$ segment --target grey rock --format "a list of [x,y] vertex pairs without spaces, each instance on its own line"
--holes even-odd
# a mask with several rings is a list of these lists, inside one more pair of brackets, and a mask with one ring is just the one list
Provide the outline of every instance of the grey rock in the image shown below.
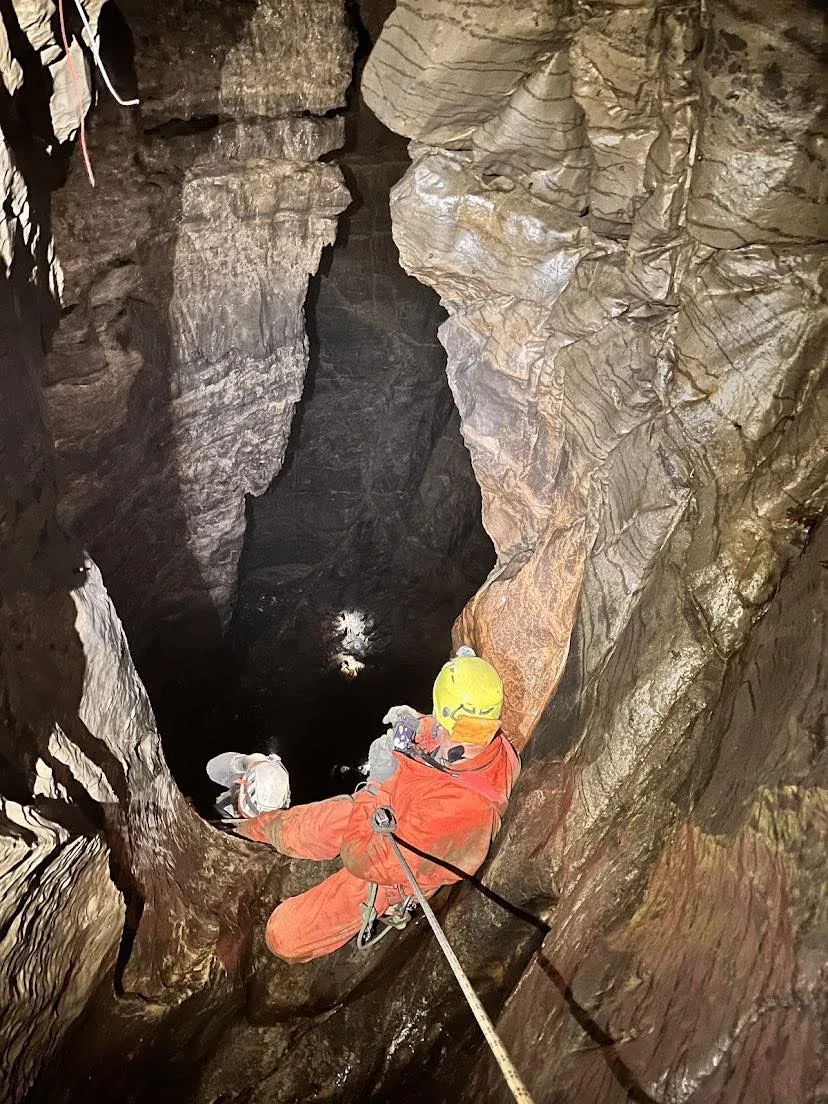
[[[137,69],[145,117],[153,124],[211,114],[245,118],[310,114],[321,115],[342,105],[350,79],[351,35],[346,24],[343,5],[334,0],[245,0],[231,8],[219,0],[195,6],[183,0],[172,4],[129,0],[121,6],[134,36]],[[176,27],[174,37],[162,32],[168,26]]]
[[[309,277],[336,233],[337,215],[351,200],[336,166],[316,161],[342,142],[342,119],[312,116],[339,106],[350,69],[350,40],[339,4],[290,4],[241,7],[223,26],[219,6],[195,15],[182,6],[180,34],[191,46],[172,70],[159,10],[128,11],[136,44],[141,115],[104,103],[90,128],[89,143],[99,182],[93,214],[83,179],[75,173],[55,203],[55,233],[65,272],[65,318],[50,354],[44,399],[63,475],[62,519],[84,538],[104,571],[147,679],[157,695],[198,668],[204,651],[214,648],[231,611],[244,528],[245,495],[262,493],[281,466],[295,404],[300,397],[308,357],[302,309]],[[325,46],[310,68],[301,61],[309,36],[324,36]]]
[[[692,113],[697,97],[690,69],[700,32],[694,7],[669,12],[652,36],[653,9],[643,5],[559,24],[560,34],[570,37],[567,66],[559,57],[558,70],[575,72],[569,94],[581,107],[592,154],[588,217],[576,216],[565,187],[547,203],[533,188],[535,163],[521,171],[507,162],[520,130],[502,130],[506,175],[491,179],[466,152],[416,150],[414,164],[392,195],[395,235],[405,267],[437,288],[453,315],[441,332],[450,355],[449,374],[484,497],[484,520],[499,552],[498,575],[475,601],[481,630],[514,684],[513,702],[526,702],[546,684],[536,622],[557,623],[556,602],[574,614],[573,591],[582,569],[567,540],[556,552],[565,568],[542,618],[521,615],[521,568],[506,569],[514,557],[539,557],[549,519],[559,538],[581,513],[583,558],[601,520],[592,512],[597,498],[622,493],[626,502],[649,481],[613,464],[624,484],[615,493],[599,467],[635,427],[671,426],[658,445],[673,490],[665,503],[674,522],[697,491],[701,466],[723,474],[730,463],[756,472],[763,450],[741,451],[744,439],[763,438],[799,401],[812,402],[820,368],[797,351],[817,340],[823,308],[812,274],[821,264],[818,250],[770,252],[760,246],[728,257],[709,257],[683,212],[693,189],[690,167],[707,116]],[[367,101],[403,132],[408,126],[406,100],[386,95],[366,80]],[[690,402],[685,387],[696,362],[712,365],[726,362],[727,385],[697,386]],[[389,21],[370,64],[377,73],[398,47]],[[740,363],[736,371],[720,327],[709,322],[724,309]],[[573,127],[555,159],[583,149],[582,128]],[[522,119],[531,145],[537,124],[535,115],[516,110],[510,126]],[[561,624],[549,644],[565,656],[567,632]],[[759,395],[790,395],[760,415]],[[722,58],[708,50],[708,73],[721,72]],[[682,403],[681,428],[671,420],[676,403]],[[820,486],[820,465],[810,471],[811,486]],[[486,123],[489,151],[496,149],[491,125]],[[475,614],[462,621],[464,634],[472,630]],[[696,358],[692,347],[699,341],[709,347]],[[524,723],[514,732],[520,742],[528,731]],[[662,64],[671,78],[658,85]]]
[[496,5],[479,0],[462,6],[431,0],[415,3],[404,0],[397,5],[384,24],[380,44],[369,59],[362,82],[366,99],[384,123],[398,132],[427,143],[451,147],[463,144],[479,126],[497,113],[535,67],[535,63],[553,47],[566,6],[560,3],[538,4],[528,0]]
[[[524,770],[482,881],[497,897],[466,885],[437,908],[535,1096],[572,1099],[817,1100],[824,1066],[825,640],[824,255],[816,218],[815,9],[782,3],[770,15],[719,3],[574,8],[486,5],[398,5],[370,65],[366,95],[399,131],[423,139],[392,203],[403,262],[439,290],[450,313],[441,338],[499,562],[456,629],[501,666],[509,689],[508,731],[524,746]],[[19,1000],[1,1026],[8,1096],[48,1100],[154,1099],[171,1072],[204,1104],[241,1093],[258,1100],[452,1097],[496,1101],[505,1091],[422,922],[385,942],[368,964],[347,948],[331,959],[290,970],[260,951],[266,907],[328,871],[294,869],[209,830],[178,795],[165,767],[151,710],[98,572],[58,526],[54,467],[40,412],[40,332],[50,332],[58,283],[40,195],[6,151],[4,248],[14,261],[0,287],[3,347],[0,685],[3,725],[2,997]],[[61,506],[112,552],[112,577],[147,636],[169,617],[227,602],[220,565],[231,565],[239,488],[257,481],[256,409],[275,373],[289,405],[297,387],[302,283],[338,201],[333,174],[309,161],[294,205],[283,162],[328,148],[328,124],[286,131],[273,121],[192,119],[229,103],[310,103],[302,72],[294,94],[261,68],[270,7],[251,8],[234,34],[261,92],[232,63],[224,102],[220,59],[207,58],[217,7],[185,24],[205,87],[174,88],[167,55],[145,71],[160,128],[139,142],[126,128],[100,127],[101,205],[76,195],[59,213],[81,244],[97,239],[100,262],[90,275],[85,247],[67,255],[66,318],[44,381],[67,483]],[[285,215],[304,224],[278,296],[260,295],[262,325],[235,342],[231,317],[211,328],[211,308],[172,277],[185,274],[207,293],[216,223],[243,237],[244,274],[270,272],[270,227]],[[363,467],[358,462],[321,473],[354,497],[320,545],[330,558],[362,509]],[[279,582],[287,595],[310,561],[298,531]],[[408,444],[397,469],[368,482],[379,500],[415,470]],[[450,511],[424,526],[424,547],[437,547],[457,520]],[[256,318],[254,281],[243,279],[232,312]],[[199,396],[234,407],[232,439]],[[196,553],[191,564],[156,536],[173,528]],[[181,331],[150,326],[159,303],[175,309]],[[123,425],[134,427],[142,449],[112,448]],[[424,463],[436,488],[449,441]],[[224,501],[200,480],[219,474],[233,493]],[[183,455],[189,484],[170,506]],[[790,66],[790,89],[781,89],[772,65]],[[226,162],[240,155],[251,169],[248,182]],[[299,466],[296,492],[317,487]],[[10,88],[21,75],[1,52]],[[307,493],[307,529],[320,500]],[[313,462],[326,451],[311,432]]]
[[825,237],[825,119],[820,107],[822,78],[819,67],[820,28],[817,11],[791,0],[777,6],[758,10],[747,4],[711,6],[700,85],[703,124],[700,128],[687,214],[689,228],[697,239],[715,248],[734,248],[757,243],[809,242]]
[[[506,731],[526,749],[530,764],[488,877],[514,897],[560,899],[540,958],[519,980],[502,1021],[538,1097],[561,1091],[573,1100],[625,1099],[631,1087],[659,1100],[687,1078],[694,1101],[741,1094],[771,1100],[759,1066],[752,1067],[740,1025],[768,1013],[769,1038],[792,1038],[786,1095],[810,1100],[816,1091],[815,1064],[802,1056],[820,1018],[817,971],[798,941],[816,938],[813,891],[808,902],[749,924],[751,941],[779,930],[779,959],[791,963],[790,974],[748,985],[757,970],[749,951],[731,947],[729,917],[753,910],[751,882],[736,878],[727,904],[706,893],[703,870],[715,870],[722,886],[729,863],[781,864],[783,884],[803,886],[822,821],[821,767],[802,730],[771,763],[749,754],[748,724],[730,714],[744,654],[764,700],[775,683],[773,633],[803,635],[793,647],[802,704],[786,714],[786,732],[799,726],[791,718],[801,708],[807,717],[825,709],[810,655],[819,650],[821,628],[783,600],[786,571],[814,584],[818,551],[807,551],[810,569],[793,569],[815,523],[825,513],[828,483],[824,456],[824,222],[819,226],[816,14],[798,3],[764,14],[721,4],[580,9],[556,22],[556,52],[527,66],[532,72],[472,121],[460,96],[448,98],[478,60],[463,52],[469,9],[441,9],[445,27],[459,23],[456,43],[435,47],[407,5],[387,24],[369,66],[367,102],[394,128],[418,138],[407,91],[391,75],[422,69],[411,81],[441,124],[412,149],[413,165],[392,196],[392,217],[404,267],[439,290],[451,318],[441,329],[449,376],[482,492],[484,520],[499,553],[488,582],[464,610],[454,640],[470,640],[500,668],[507,686]],[[726,838],[714,843],[693,826],[693,800],[737,788],[743,799]],[[702,991],[692,956],[672,942],[677,923],[684,939],[718,945],[717,960],[735,962],[738,994],[719,972]],[[619,1065],[561,1058],[587,1043],[611,1039]],[[499,1099],[498,1084],[485,1062],[466,1088],[464,1099]],[[700,1009],[710,999],[726,1008],[715,1037]],[[735,1049],[729,1071],[710,1075],[723,1038]],[[804,1004],[795,1013],[787,1003],[788,977],[802,978]],[[539,1064],[537,1044],[551,1029],[557,1056]],[[660,984],[681,995],[679,1013],[665,1003]],[[763,895],[776,902],[780,883],[761,878]],[[588,187],[581,212],[585,140],[589,150]],[[690,1072],[677,1051],[689,1045],[697,1057]],[[720,774],[717,740],[734,756]],[[547,1020],[534,1024],[534,1008],[549,1009]],[[636,1014],[620,992],[635,991]]]

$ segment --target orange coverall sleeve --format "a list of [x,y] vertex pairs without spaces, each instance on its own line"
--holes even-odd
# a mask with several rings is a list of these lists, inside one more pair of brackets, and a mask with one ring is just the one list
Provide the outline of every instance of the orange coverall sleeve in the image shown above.
[[353,798],[344,795],[318,802],[296,806],[290,809],[265,813],[236,827],[236,834],[252,840],[269,844],[281,853],[294,858],[318,860],[332,859],[339,855],[342,846],[343,836],[353,808]]
[[[405,875],[387,837],[374,831],[371,825],[371,817],[377,808],[387,804],[394,808],[398,822],[396,833],[399,839],[412,843],[420,850],[447,862],[468,874],[474,874],[485,859],[499,820],[491,806],[475,795],[452,784],[441,784],[438,777],[406,778],[406,785],[396,785],[393,793],[380,789],[376,796],[365,790],[355,796],[353,809],[346,829],[341,853],[345,867],[355,876],[383,885],[406,885]],[[427,892],[459,880],[459,876],[403,847],[403,854],[420,886]]]

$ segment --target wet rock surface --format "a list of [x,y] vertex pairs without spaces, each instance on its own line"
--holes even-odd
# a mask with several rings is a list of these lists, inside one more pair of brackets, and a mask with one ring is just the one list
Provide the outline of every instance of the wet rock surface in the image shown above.
[[[798,166],[814,144],[818,71],[807,42],[816,35],[804,6],[786,8],[792,27],[806,26],[802,35],[775,35],[736,8],[715,5],[703,26],[696,5],[609,10],[572,21],[547,13],[559,38],[551,119],[534,87],[531,52],[521,37],[521,70],[511,74],[510,91],[534,104],[533,111],[479,102],[474,120],[485,132],[485,154],[468,134],[461,149],[434,150],[433,120],[452,117],[458,130],[443,134],[447,147],[460,144],[469,98],[441,80],[438,65],[421,69],[416,87],[426,103],[415,119],[387,88],[413,63],[397,38],[417,36],[422,22],[455,52],[452,71],[478,67],[478,9],[396,8],[365,73],[365,96],[386,122],[428,146],[414,150],[414,164],[392,197],[395,234],[405,267],[437,288],[451,312],[440,333],[449,354],[449,375],[483,494],[484,521],[498,549],[499,569],[468,612],[462,631],[477,625],[491,657],[503,665],[510,685],[508,728],[523,744],[562,669],[586,552],[611,596],[593,629],[598,650],[633,605],[660,550],[693,501],[702,505],[701,531],[713,506],[742,515],[745,489],[761,471],[762,498],[736,525],[776,544],[799,534],[788,507],[808,517],[825,475],[813,450],[821,410],[816,392],[822,366],[809,355],[825,320],[818,276],[825,256],[815,244],[820,185],[801,190],[799,228],[765,226],[763,212],[782,200],[785,184],[762,154],[774,134],[780,139],[773,156]],[[728,160],[703,151],[722,130],[707,114],[711,86],[722,91],[733,84],[728,118],[753,167],[741,175],[740,210],[758,219],[754,234],[726,243],[707,232],[711,166]],[[513,156],[521,122],[529,145],[536,139],[538,113],[558,137],[541,168]],[[511,5],[485,6],[488,32],[506,50],[512,42]],[[719,583],[731,594],[694,596],[706,606],[731,603],[729,617],[742,626],[732,572],[722,564]],[[789,121],[766,72],[784,62],[792,71]],[[569,185],[538,191],[538,172],[567,173],[576,162],[582,166]],[[769,592],[777,565],[766,559],[747,589]],[[755,47],[727,45],[730,24],[752,26]],[[769,483],[762,468],[770,462],[790,469]],[[549,45],[551,28],[540,23],[536,45]],[[798,414],[812,425],[805,437],[794,425]],[[762,141],[753,146],[759,118],[766,120]],[[727,223],[728,209],[720,205],[717,219]]]
[[[488,878],[558,902],[539,956],[510,997],[502,1025],[539,1099],[763,1099],[816,1099],[819,1078],[809,1052],[821,1024],[818,958],[805,949],[825,936],[813,855],[824,828],[821,728],[825,694],[821,634],[810,608],[822,572],[809,535],[825,508],[824,357],[815,353],[825,326],[819,184],[813,167],[818,133],[816,25],[808,5],[791,4],[764,18],[739,5],[608,8],[556,20],[552,39],[539,23],[537,41],[555,49],[537,68],[524,41],[512,61],[508,103],[482,103],[472,115],[457,72],[480,67],[480,25],[512,57],[510,8],[401,6],[393,14],[365,73],[365,97],[387,124],[414,138],[412,167],[391,199],[395,233],[405,267],[440,291],[451,316],[441,329],[451,381],[483,495],[484,520],[498,550],[498,566],[457,624],[457,638],[472,636],[508,678],[508,732],[521,745],[535,728],[523,778]],[[802,637],[792,660],[797,689],[771,707],[786,633]],[[451,77],[421,63],[413,46],[438,37],[451,58]],[[799,741],[765,760],[764,710]],[[738,792],[740,811],[709,835],[696,817]],[[466,1089],[465,1099],[502,1099],[502,1089],[487,1065]],[[794,917],[787,905],[791,885],[806,888],[809,904]],[[573,648],[559,694],[543,713],[564,669],[571,629]],[[735,915],[744,916],[745,946],[732,937]],[[795,179],[797,221],[783,215]],[[415,117],[401,88],[425,101]],[[772,78],[782,64],[792,75],[786,89]],[[542,158],[535,143],[539,133],[554,137]],[[754,683],[750,702],[739,683],[746,675]]]
[[[783,581],[771,607],[740,654],[727,664],[713,707],[689,730],[685,747],[694,752],[681,780],[676,776],[684,748],[676,749],[667,770],[649,783],[647,803],[628,792],[587,840],[571,835],[589,768],[574,758],[554,772],[537,757],[526,771],[532,805],[553,789],[560,819],[550,836],[540,823],[510,830],[512,846],[525,854],[540,849],[540,867],[554,872],[557,903],[543,947],[508,1001],[500,1025],[519,1062],[538,1071],[532,1087],[541,1100],[559,1091],[566,1100],[625,1100],[633,1089],[640,1099],[664,1100],[686,1091],[689,1100],[810,1100],[819,1098],[822,1006],[820,973],[826,946],[824,904],[816,871],[825,834],[824,669],[825,532],[823,527]],[[502,1099],[479,1071],[469,1089],[469,1099]],[[547,1059],[536,1067],[532,1058],[541,1044]],[[497,863],[510,864],[512,848]]]

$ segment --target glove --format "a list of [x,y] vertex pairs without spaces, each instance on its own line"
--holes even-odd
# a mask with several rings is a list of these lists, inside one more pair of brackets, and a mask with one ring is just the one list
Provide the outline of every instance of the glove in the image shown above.
[[412,708],[406,705],[398,705],[390,708],[386,714],[382,719],[382,723],[390,725],[393,729],[403,717],[408,717],[415,718],[418,722],[422,715]]
[[410,746],[416,735],[422,715],[410,707],[405,705],[391,707],[383,719],[383,723],[391,725],[390,732],[385,734],[393,736],[393,747],[401,751],[406,751]]
[[397,769],[397,764],[393,757],[394,745],[394,733],[390,731],[372,742],[369,749],[368,760],[369,770],[368,775],[369,779],[378,782],[383,782],[389,779]]

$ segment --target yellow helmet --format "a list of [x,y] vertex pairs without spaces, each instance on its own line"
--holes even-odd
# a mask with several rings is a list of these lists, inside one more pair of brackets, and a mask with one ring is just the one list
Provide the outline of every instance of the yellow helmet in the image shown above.
[[433,687],[434,718],[459,742],[488,744],[497,731],[503,703],[503,685],[497,671],[486,661],[464,648],[458,656],[446,663],[439,672]]

